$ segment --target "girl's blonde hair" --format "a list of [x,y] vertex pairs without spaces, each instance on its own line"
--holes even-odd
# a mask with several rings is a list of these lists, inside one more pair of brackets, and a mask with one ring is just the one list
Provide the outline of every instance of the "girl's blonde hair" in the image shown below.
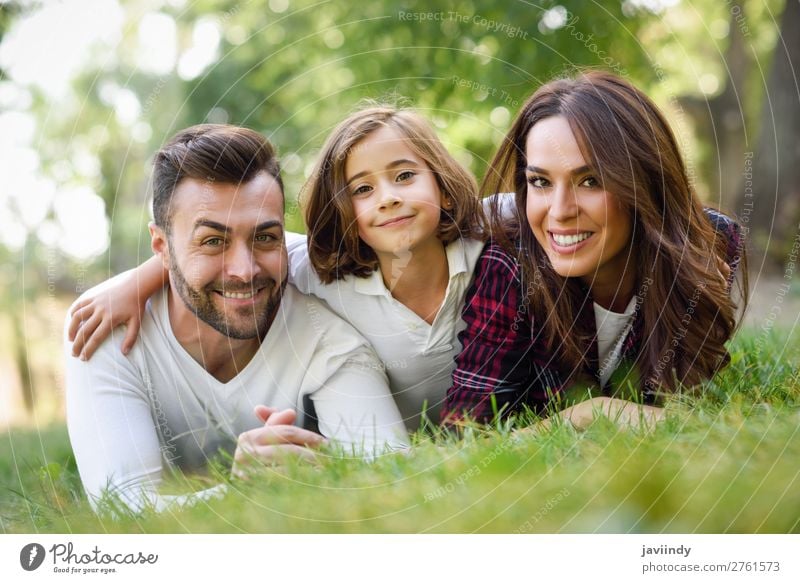
[[478,188],[475,178],[452,157],[424,117],[412,111],[387,105],[371,105],[352,114],[339,124],[326,141],[314,169],[303,190],[304,215],[308,231],[308,252],[311,263],[323,283],[329,283],[351,274],[360,277],[366,277],[378,268],[377,255],[359,238],[355,215],[345,173],[345,166],[349,155],[365,137],[383,127],[393,128],[406,138],[408,147],[427,164],[435,177],[444,199],[451,201],[452,207],[441,212],[438,237],[445,245],[461,237],[481,239],[486,228],[483,210],[478,198]]

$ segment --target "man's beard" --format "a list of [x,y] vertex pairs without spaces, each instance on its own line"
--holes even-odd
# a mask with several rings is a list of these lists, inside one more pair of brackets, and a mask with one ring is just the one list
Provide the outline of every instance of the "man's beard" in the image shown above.
[[[199,319],[226,336],[235,339],[244,340],[256,338],[264,339],[279,307],[288,278],[284,278],[277,290],[277,281],[268,277],[257,278],[245,285],[213,282],[200,289],[192,288],[177,265],[173,263],[170,271],[176,290],[187,308]],[[219,310],[213,301],[212,294],[218,294],[217,290],[235,293],[246,293],[255,292],[261,288],[268,296],[268,300],[262,311],[257,311],[259,306],[254,306],[248,317],[239,323],[232,321],[224,312]]]

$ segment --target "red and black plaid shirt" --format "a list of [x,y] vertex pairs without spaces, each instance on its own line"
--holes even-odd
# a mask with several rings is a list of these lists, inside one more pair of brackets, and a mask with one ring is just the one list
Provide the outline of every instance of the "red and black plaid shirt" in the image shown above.
[[[491,420],[498,411],[504,416],[524,404],[540,412],[553,395],[564,388],[563,376],[552,352],[546,349],[540,329],[534,325],[523,290],[522,271],[516,259],[499,245],[489,241],[477,263],[472,285],[466,296],[462,315],[467,327],[459,336],[463,349],[457,357],[452,386],[448,391],[442,414],[443,423],[450,424],[466,416],[484,422]],[[741,258],[742,237],[740,227],[728,216],[707,208],[706,214],[718,233],[727,239],[727,262],[731,268],[730,285]],[[635,316],[633,324],[623,343],[622,360],[635,363],[642,339],[641,319]],[[587,301],[579,316],[585,329],[594,330],[595,319],[591,301]],[[587,353],[591,370],[585,371],[591,376],[598,378],[596,337]]]

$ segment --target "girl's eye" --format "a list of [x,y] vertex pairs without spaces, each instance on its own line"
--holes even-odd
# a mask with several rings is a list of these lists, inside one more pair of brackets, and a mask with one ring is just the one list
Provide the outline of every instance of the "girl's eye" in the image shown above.
[[583,179],[583,180],[580,184],[580,186],[591,188],[596,188],[600,187],[600,183],[595,177],[591,176]]
[[371,187],[367,185],[363,185],[354,189],[352,193],[354,197],[355,196],[367,194],[370,190]]
[[544,178],[540,176],[528,176],[528,181],[529,185],[535,188],[544,188],[548,186],[549,182]]
[[413,171],[404,171],[397,175],[396,181],[399,182],[411,179],[415,174]]

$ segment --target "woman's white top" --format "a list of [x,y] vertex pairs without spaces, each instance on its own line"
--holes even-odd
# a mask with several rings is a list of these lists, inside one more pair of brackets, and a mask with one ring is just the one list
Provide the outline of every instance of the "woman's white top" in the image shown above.
[[594,302],[594,310],[596,321],[599,370],[601,386],[605,386],[611,375],[620,363],[623,345],[632,324],[636,305],[636,296],[634,296],[622,314],[607,310],[598,304]]
[[404,305],[393,298],[384,283],[380,272],[376,271],[364,278],[349,276],[329,284],[322,284],[308,259],[306,236],[287,232],[286,238],[289,253],[290,281],[302,292],[312,294],[324,300],[333,311],[352,325],[370,342],[384,365],[392,393],[408,429],[413,431],[419,427],[423,410],[428,419],[437,424],[446,392],[451,385],[455,356],[462,350],[457,336],[465,327],[461,315],[466,294],[471,283],[476,263],[484,245],[481,241],[459,239],[446,246],[449,280],[444,300],[433,324],[429,324]]

